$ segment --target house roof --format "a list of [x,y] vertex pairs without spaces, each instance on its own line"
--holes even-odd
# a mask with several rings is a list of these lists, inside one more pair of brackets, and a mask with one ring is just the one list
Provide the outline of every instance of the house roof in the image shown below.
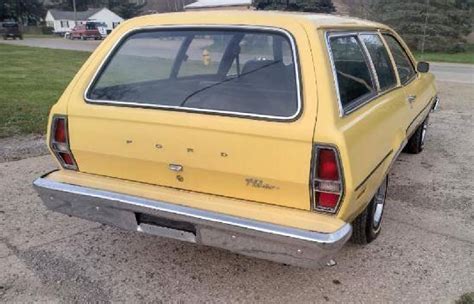
[[[55,20],[74,20],[74,12],[72,11],[63,11],[55,9],[50,9],[49,11]],[[98,8],[96,9],[89,9],[86,11],[78,11],[76,12],[77,16],[77,20],[86,20],[90,17],[103,9],[104,8]]]
[[184,6],[185,9],[192,8],[198,8],[215,7],[236,6],[241,6],[245,5],[248,6],[252,5],[252,0],[197,0],[199,1]]

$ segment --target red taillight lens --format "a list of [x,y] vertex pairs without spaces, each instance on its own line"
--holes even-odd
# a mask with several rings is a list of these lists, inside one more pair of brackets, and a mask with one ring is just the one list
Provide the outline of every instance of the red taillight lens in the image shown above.
[[317,210],[335,213],[343,193],[343,189],[340,164],[337,149],[330,147],[315,146],[315,156],[316,160],[314,164],[313,173],[312,187],[314,204],[314,208]]
[[338,166],[335,151],[331,149],[322,148],[318,150],[318,157],[317,174],[318,178],[322,179],[333,180],[339,180]]
[[58,153],[61,158],[65,164],[69,166],[73,166],[74,165],[74,161],[71,154],[65,153],[59,152],[61,153]]
[[322,192],[318,192],[317,194],[317,198],[318,206],[324,208],[329,208],[331,209],[336,207],[339,199],[339,194],[329,193]]
[[69,142],[69,138],[67,124],[67,117],[63,116],[54,116],[51,127],[51,133],[50,148],[54,153],[60,163],[62,167],[66,169],[77,170],[77,166],[72,153],[70,149]]
[[54,140],[58,143],[66,143],[67,139],[66,128],[65,118],[63,117],[59,117],[54,119]]

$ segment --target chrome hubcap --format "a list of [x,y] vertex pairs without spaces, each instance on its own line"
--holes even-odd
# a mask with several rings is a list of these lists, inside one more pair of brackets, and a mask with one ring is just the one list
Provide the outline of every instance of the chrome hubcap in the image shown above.
[[427,130],[427,124],[425,121],[423,124],[421,138],[421,144],[423,145],[425,141],[425,138]]
[[387,184],[385,180],[378,190],[374,198],[374,202],[375,206],[374,205],[375,210],[373,216],[373,224],[375,229],[377,229],[380,225],[382,218],[383,211],[385,202],[385,197]]

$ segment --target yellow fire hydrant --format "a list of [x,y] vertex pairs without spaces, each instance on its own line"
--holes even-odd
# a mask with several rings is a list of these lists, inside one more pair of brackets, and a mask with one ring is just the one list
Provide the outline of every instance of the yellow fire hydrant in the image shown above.
[[204,49],[202,55],[204,65],[208,66],[211,62],[211,59],[209,51],[206,49]]

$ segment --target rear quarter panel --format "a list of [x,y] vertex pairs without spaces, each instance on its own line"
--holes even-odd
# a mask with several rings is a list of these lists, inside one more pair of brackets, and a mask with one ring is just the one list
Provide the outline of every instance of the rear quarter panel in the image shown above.
[[406,105],[404,89],[400,86],[386,93],[355,111],[342,117],[340,115],[333,74],[326,44],[326,30],[313,30],[312,35],[317,38],[313,40],[313,56],[318,59],[315,65],[318,90],[318,112],[314,138],[315,143],[328,143],[336,146],[340,153],[345,185],[343,201],[336,216],[346,221],[352,221],[366,206],[380,184],[397,152],[404,142],[406,137],[406,119],[410,114]]

